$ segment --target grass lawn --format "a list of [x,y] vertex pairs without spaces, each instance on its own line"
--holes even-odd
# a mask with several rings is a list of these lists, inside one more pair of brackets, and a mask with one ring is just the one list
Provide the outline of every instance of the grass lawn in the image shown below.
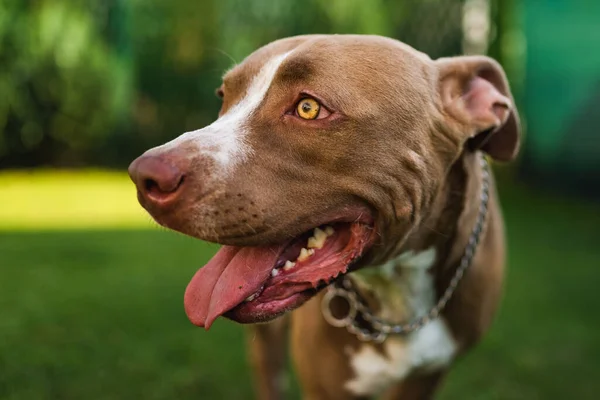
[[[73,204],[95,198],[96,217],[73,205],[62,231],[46,219],[42,225],[46,230],[35,231],[24,202],[44,204],[44,198],[30,199],[31,193],[41,193],[12,189],[10,213],[2,189],[0,194],[0,274],[0,400],[63,399],[252,399],[241,326],[219,320],[208,333],[192,326],[184,314],[182,302],[184,289],[195,270],[208,260],[217,247],[160,229],[148,229],[148,220],[137,213],[124,194],[123,201],[133,214],[125,215],[127,229],[96,229],[104,224],[90,224],[94,229],[83,229],[81,221],[113,218],[110,210],[116,197],[102,190],[95,195],[72,193],[78,200],[68,199]],[[596,399],[600,390],[600,319],[598,289],[600,282],[600,207],[547,197],[522,188],[505,187],[503,192],[510,247],[510,267],[505,300],[494,328],[478,348],[460,360],[446,382],[441,399]],[[60,196],[53,194],[56,210],[62,209]],[[11,179],[0,176],[0,183],[6,184]],[[56,189],[56,182],[46,184],[48,189]],[[55,222],[64,220],[65,216],[54,215]],[[98,190],[93,180],[85,184]]]

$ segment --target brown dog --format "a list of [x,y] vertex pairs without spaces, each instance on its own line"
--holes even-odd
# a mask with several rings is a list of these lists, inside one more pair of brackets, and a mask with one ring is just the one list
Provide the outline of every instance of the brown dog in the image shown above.
[[[208,328],[219,315],[242,323],[274,322],[250,326],[249,342],[260,399],[282,398],[281,375],[285,365],[287,326],[291,329],[291,352],[305,399],[354,399],[384,394],[392,399],[429,399],[453,360],[475,343],[489,327],[501,296],[504,256],[503,224],[494,186],[481,153],[503,161],[514,159],[519,145],[518,118],[504,73],[496,62],[486,57],[460,57],[435,60],[397,41],[376,36],[318,35],[282,39],[260,49],[225,74],[219,93],[224,103],[215,123],[148,151],[130,165],[130,174],[137,186],[140,203],[162,225],[195,237],[224,245],[214,258],[192,278],[185,295],[185,309],[192,323]],[[284,318],[273,319],[295,309]]]

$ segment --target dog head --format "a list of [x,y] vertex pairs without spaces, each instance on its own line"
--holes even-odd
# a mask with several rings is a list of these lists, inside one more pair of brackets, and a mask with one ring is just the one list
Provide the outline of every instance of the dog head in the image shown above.
[[482,150],[500,161],[514,158],[519,144],[518,119],[504,74],[497,62],[485,57],[457,57],[434,61],[399,41],[375,36],[338,35],[330,36],[315,35],[282,39],[263,47],[226,73],[218,92],[223,101],[218,120],[205,128],[184,134],[166,144],[147,151],[130,165],[130,174],[138,188],[138,199],[159,224],[194,237],[224,245],[211,261],[194,276],[185,294],[185,308],[193,324],[208,327],[220,314],[241,322],[266,321],[298,306],[340,275],[371,262],[381,262],[418,226],[422,216],[426,215],[451,165],[466,151]]

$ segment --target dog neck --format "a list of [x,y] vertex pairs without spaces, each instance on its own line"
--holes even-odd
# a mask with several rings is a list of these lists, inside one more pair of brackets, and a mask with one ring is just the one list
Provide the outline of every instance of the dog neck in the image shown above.
[[398,253],[382,265],[366,267],[350,275],[360,296],[365,300],[373,312],[383,319],[397,323],[426,314],[435,303],[439,295],[436,285],[453,275],[477,219],[483,178],[483,172],[479,165],[478,155],[469,152],[460,157],[449,170],[445,184],[440,190],[428,218],[424,219],[420,226],[406,241]]

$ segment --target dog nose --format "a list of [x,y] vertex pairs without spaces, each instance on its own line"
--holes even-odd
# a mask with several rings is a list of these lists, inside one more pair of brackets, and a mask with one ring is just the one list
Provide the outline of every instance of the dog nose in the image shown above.
[[152,155],[142,155],[131,163],[128,169],[129,174],[132,180],[135,184],[139,193],[143,198],[156,206],[166,206],[174,202],[180,195],[185,176],[183,172],[177,167],[159,157]]

